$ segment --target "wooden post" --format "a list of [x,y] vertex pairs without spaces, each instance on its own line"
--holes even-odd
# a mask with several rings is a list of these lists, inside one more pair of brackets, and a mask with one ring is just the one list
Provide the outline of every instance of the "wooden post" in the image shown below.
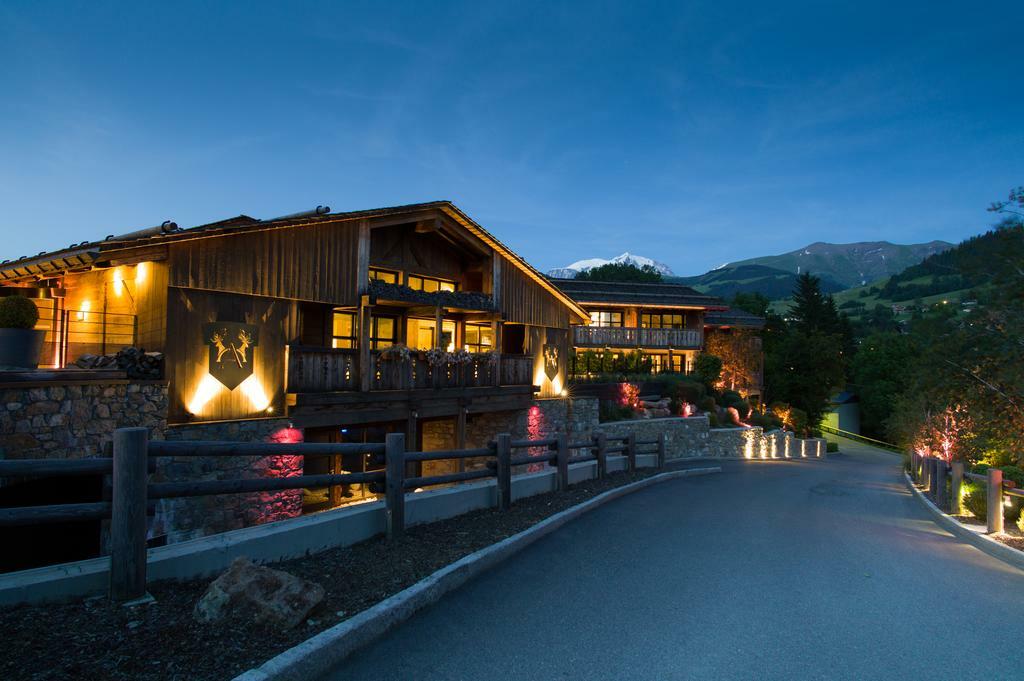
[[501,364],[502,344],[502,334],[503,326],[500,320],[499,314],[492,323],[492,329],[493,343],[492,350],[495,354],[495,359],[493,365],[494,376],[493,377],[493,385],[498,386],[502,385],[502,368]]
[[939,460],[936,456],[929,459],[929,483],[928,492],[934,501],[937,497],[937,493],[939,469]]
[[594,438],[596,445],[597,473],[597,478],[600,479],[607,475],[607,437],[605,432],[598,432]]
[[939,509],[943,509],[946,505],[946,489],[947,467],[946,460],[939,458],[935,458],[935,474],[933,482],[933,487],[936,505]]
[[372,320],[372,308],[369,304],[369,296],[365,295],[361,297],[358,317],[359,333],[359,391],[367,392],[371,390],[373,375],[375,371],[370,345],[370,335]]
[[400,537],[404,534],[405,526],[405,492],[404,488],[405,470],[405,435],[401,433],[388,433],[386,437],[385,451],[386,463],[385,485],[386,489],[386,503],[387,537],[393,539]]
[[557,483],[559,491],[567,491],[569,486],[568,467],[569,452],[568,443],[568,435],[565,433],[561,433],[556,436],[556,443],[557,457],[556,461],[557,467]]
[[112,512],[110,526],[110,539],[111,545],[109,594],[112,601],[127,601],[142,598],[146,595],[146,575],[147,487],[148,467],[147,463],[148,429],[136,427],[116,429],[113,438]]
[[664,433],[659,435],[657,446],[657,466],[659,470],[665,467],[666,459],[666,437]]
[[919,481],[926,494],[930,491],[930,481],[929,477],[930,467],[930,457],[923,457],[920,470],[920,479]]
[[496,443],[497,475],[497,493],[498,509],[507,511],[511,505],[511,435],[507,433],[497,434]]
[[909,474],[912,480],[916,480],[916,460],[917,456],[916,452],[912,449],[909,453]]
[[1001,533],[1003,529],[1002,470],[997,468],[990,468],[987,472],[987,533]]
[[962,512],[962,506],[961,493],[964,470],[964,465],[963,461],[954,461],[952,465],[951,495],[950,502],[950,511],[951,515],[960,515]]
[[635,432],[631,432],[628,436],[627,447],[627,454],[628,468],[629,472],[634,472],[636,469],[637,459],[637,453],[636,436]]

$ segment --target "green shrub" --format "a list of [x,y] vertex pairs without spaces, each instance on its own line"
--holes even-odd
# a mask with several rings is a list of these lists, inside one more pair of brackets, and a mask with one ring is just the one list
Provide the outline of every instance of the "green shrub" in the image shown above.
[[1003,474],[1003,479],[1013,481],[1018,488],[1024,488],[1024,469],[1013,465],[1001,466]]
[[709,420],[709,428],[715,428],[719,427],[719,420],[717,414],[714,412],[709,412],[708,416]]
[[984,521],[987,517],[987,501],[985,485],[980,484],[973,481],[965,480],[963,483],[964,491],[962,499],[962,505],[967,510],[976,518]]
[[718,401],[721,406],[725,408],[734,407],[739,410],[740,404],[744,402],[743,398],[738,392],[730,390],[724,390],[719,397]]
[[1024,509],[1023,507],[1016,521],[1016,525],[1021,532],[1024,533]]
[[25,297],[17,295],[11,295],[0,299],[0,328],[25,329],[33,329],[37,322],[39,317],[38,308],[32,301]]
[[793,407],[790,412],[790,420],[795,434],[801,437],[805,437],[808,429],[808,416],[803,410]]
[[762,427],[765,431],[781,429],[783,425],[780,419],[770,414],[762,414],[754,412],[748,420],[751,425]]
[[834,441],[828,441],[826,445],[826,452],[838,452],[839,450],[838,443]]
[[713,414],[717,412],[717,407],[715,399],[709,396],[701,399],[697,404],[700,411]]
[[712,386],[720,380],[722,368],[722,361],[719,357],[703,352],[698,355],[694,361],[694,372],[702,383],[708,386]]

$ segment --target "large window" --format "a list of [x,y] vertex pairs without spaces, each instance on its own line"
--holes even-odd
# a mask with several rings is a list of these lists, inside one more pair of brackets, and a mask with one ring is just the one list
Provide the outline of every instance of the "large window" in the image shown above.
[[591,321],[590,326],[605,327],[623,327],[623,317],[622,312],[606,311],[595,311],[590,313]]
[[409,275],[407,278],[407,286],[413,289],[428,292],[447,291],[454,292],[456,289],[456,283],[452,281],[437,278],[427,277],[416,275]]
[[396,317],[384,316],[374,316],[371,318],[370,339],[370,345],[371,349],[382,349],[390,347],[397,343],[397,339],[398,323]]
[[679,314],[643,313],[641,316],[641,328],[672,328],[679,329],[685,327],[685,315]]
[[398,284],[399,280],[399,274],[393,271],[383,270],[375,268],[370,268],[369,273],[369,279],[372,281],[380,281],[389,284]]
[[[434,320],[409,319],[409,336],[410,347],[415,349],[428,350],[434,347],[434,332],[436,325]],[[449,351],[454,351],[455,321],[445,319],[442,323],[441,347]]]
[[356,313],[348,312],[335,311],[333,315],[332,334],[332,348],[354,348],[358,347],[357,336]]
[[467,323],[465,326],[465,336],[464,349],[470,352],[476,353],[489,352],[494,350],[494,339],[493,330],[490,325],[476,324]]

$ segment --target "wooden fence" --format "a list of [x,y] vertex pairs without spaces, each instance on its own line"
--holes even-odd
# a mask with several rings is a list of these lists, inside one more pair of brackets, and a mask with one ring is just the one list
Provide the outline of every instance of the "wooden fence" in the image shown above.
[[987,509],[986,528],[987,533],[999,533],[1003,531],[1004,525],[1003,509],[1005,496],[1024,498],[1024,491],[1017,489],[1012,481],[1004,480],[1002,470],[995,468],[989,468],[984,475],[966,472],[962,461],[955,461],[950,464],[940,458],[920,455],[915,452],[910,452],[910,474],[913,480],[921,485],[925,494],[932,499],[937,507],[954,515],[962,514],[962,491],[964,478],[985,484]]
[[[406,451],[404,433],[387,434],[385,443],[247,443],[208,441],[150,441],[146,428],[122,428],[115,431],[110,456],[78,460],[0,460],[0,478],[50,476],[111,475],[110,501],[0,509],[0,526],[28,525],[75,520],[110,519],[110,599],[125,602],[146,596],[147,516],[153,514],[157,499],[287,490],[372,482],[383,483],[388,538],[400,537],[405,531],[405,493],[412,489],[496,477],[498,509],[509,510],[512,499],[512,467],[547,462],[556,469],[557,489],[563,491],[569,488],[569,464],[596,460],[598,478],[607,474],[607,455],[625,454],[629,471],[636,470],[638,453],[656,454],[658,468],[665,467],[665,439],[638,440],[634,433],[627,437],[607,437],[603,432],[591,440],[571,443],[565,434],[539,440],[514,440],[504,433],[482,448],[425,452]],[[361,473],[300,475],[293,477],[150,483],[148,479],[158,457],[309,456],[311,455],[384,454],[385,470]],[[488,457],[486,468],[442,475],[406,477],[406,463],[464,459]],[[515,450],[541,448],[540,455],[514,454]]]

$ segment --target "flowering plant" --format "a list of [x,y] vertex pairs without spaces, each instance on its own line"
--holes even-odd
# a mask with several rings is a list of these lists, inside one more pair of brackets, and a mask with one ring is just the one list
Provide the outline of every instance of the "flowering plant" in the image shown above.
[[451,359],[450,354],[442,348],[434,348],[426,351],[426,356],[428,363],[431,367],[441,366],[448,363]]

